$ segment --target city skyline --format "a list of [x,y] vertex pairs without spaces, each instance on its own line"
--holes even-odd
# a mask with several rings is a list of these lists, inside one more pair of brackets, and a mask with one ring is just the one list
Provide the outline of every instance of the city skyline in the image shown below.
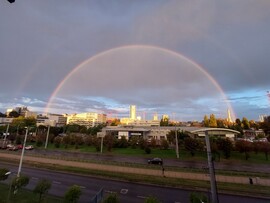
[[268,24],[270,17],[270,2],[264,0],[252,1],[240,0],[236,2],[232,0],[217,2],[209,0],[204,2],[196,1],[121,1],[83,1],[79,3],[68,1],[46,2],[28,0],[24,1],[16,1],[13,5],[6,1],[0,2],[0,20],[2,27],[0,36],[0,73],[1,77],[0,112],[4,113],[6,109],[18,106],[26,106],[33,111],[39,112],[62,113],[101,112],[126,117],[129,105],[134,103],[138,107],[140,116],[152,117],[156,112],[158,115],[167,114],[179,121],[197,120],[201,121],[205,115],[215,114],[217,118],[227,118],[227,109],[231,109],[232,119],[245,117],[251,120],[259,120],[259,115],[270,114],[270,87],[269,74],[270,28]]

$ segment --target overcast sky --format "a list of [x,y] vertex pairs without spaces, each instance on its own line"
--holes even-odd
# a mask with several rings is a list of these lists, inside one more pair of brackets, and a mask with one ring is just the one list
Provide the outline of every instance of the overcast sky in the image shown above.
[[162,114],[168,114],[172,119],[183,120],[203,120],[204,115],[214,114],[219,118],[226,118],[228,107],[236,118],[258,119],[260,114],[270,114],[270,100],[267,96],[270,86],[270,0],[182,0],[82,0],[78,1],[66,0],[17,0],[12,5],[8,1],[2,0],[0,4],[0,112],[6,112],[6,108],[13,108],[17,106],[27,106],[30,111],[44,112],[46,109],[52,113],[102,112],[114,117],[127,117],[130,103],[136,105],[139,116],[149,119],[157,112],[160,118]]

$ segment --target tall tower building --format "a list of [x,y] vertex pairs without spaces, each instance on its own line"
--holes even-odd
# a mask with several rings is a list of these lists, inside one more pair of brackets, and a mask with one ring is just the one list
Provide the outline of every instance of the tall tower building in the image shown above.
[[136,120],[136,106],[134,105],[130,105],[130,119]]
[[231,123],[232,123],[232,121],[230,109],[227,109],[227,121]]

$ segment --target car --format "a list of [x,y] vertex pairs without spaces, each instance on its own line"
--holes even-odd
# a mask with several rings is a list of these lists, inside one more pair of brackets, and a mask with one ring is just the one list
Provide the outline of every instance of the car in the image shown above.
[[18,147],[16,146],[12,146],[14,147],[8,147],[7,150],[12,151],[17,151],[18,149]]
[[19,145],[17,145],[18,150],[19,149],[23,149],[23,145],[21,144]]
[[31,145],[29,145],[24,148],[27,150],[31,150],[35,148]]
[[152,158],[154,159],[149,159],[148,162],[148,164],[154,164],[163,165],[163,160],[160,158]]

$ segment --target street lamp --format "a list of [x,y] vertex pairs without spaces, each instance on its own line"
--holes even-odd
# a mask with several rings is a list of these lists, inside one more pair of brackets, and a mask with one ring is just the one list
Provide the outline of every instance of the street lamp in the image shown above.
[[5,135],[3,145],[2,147],[4,148],[6,144],[6,140],[9,129],[9,123],[8,123]]
[[46,136],[45,149],[47,149],[48,141],[49,134],[50,130],[50,125],[48,125],[47,136]]
[[208,131],[206,129],[205,134],[205,138],[207,150],[208,163],[210,179],[211,189],[211,195],[212,203],[218,203],[219,201],[217,193],[217,189],[215,175],[214,167],[213,162],[212,156],[210,143]]
[[23,145],[21,156],[18,170],[17,177],[20,177],[21,170],[23,158],[25,149],[26,142],[28,133],[28,127],[24,127],[26,128],[26,132]]

